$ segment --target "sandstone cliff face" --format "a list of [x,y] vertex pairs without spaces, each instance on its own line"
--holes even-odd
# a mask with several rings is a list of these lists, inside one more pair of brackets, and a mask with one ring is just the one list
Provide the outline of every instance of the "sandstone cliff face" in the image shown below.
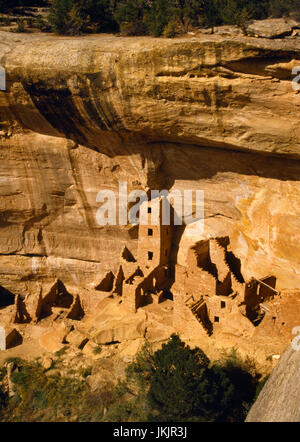
[[246,422],[300,422],[300,392],[299,388],[300,376],[300,350],[295,351],[291,346],[283,355],[279,363],[275,368],[260,394],[257,400],[251,409],[247,417]]
[[[40,283],[59,278],[68,283],[91,288],[109,270],[116,271],[119,255],[125,243],[135,255],[137,248],[137,229],[132,226],[100,227],[96,221],[96,194],[103,189],[118,190],[118,183],[126,180],[129,189],[199,189],[205,191],[205,214],[207,231],[216,236],[223,232],[231,237],[231,249],[241,261],[243,274],[247,277],[274,274],[278,279],[278,287],[292,288],[300,286],[300,180],[300,138],[299,119],[300,95],[291,88],[291,68],[300,64],[300,39],[270,41],[247,38],[227,38],[208,36],[201,38],[167,40],[163,39],[106,37],[62,38],[42,35],[22,36],[0,32],[0,64],[7,69],[7,91],[0,93],[0,284],[17,293],[27,293],[38,289]],[[178,239],[180,259],[184,260],[186,244],[184,237]]]

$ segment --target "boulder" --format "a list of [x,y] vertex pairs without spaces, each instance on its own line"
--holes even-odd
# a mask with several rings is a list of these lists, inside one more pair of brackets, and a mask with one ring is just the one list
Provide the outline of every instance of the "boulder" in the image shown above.
[[82,348],[87,344],[88,340],[88,338],[82,333],[76,330],[75,330],[73,331],[72,331],[67,335],[66,340],[68,343],[80,349],[84,349]]
[[60,325],[47,330],[48,331],[40,337],[39,342],[42,347],[46,350],[54,353],[62,349],[64,346],[65,339],[68,334],[71,330],[71,326],[67,326],[63,324]]
[[45,371],[49,370],[52,366],[53,362],[52,358],[51,358],[47,356],[46,356],[42,358],[41,364]]
[[286,352],[282,356],[279,361],[251,409],[246,419],[246,422],[300,422],[300,416],[300,350],[294,350],[291,345]]
[[272,39],[275,38],[279,38],[291,35],[293,31],[294,27],[300,26],[298,23],[292,20],[281,18],[277,19],[270,19],[253,21],[252,23],[248,25],[247,30],[248,35],[264,38],[268,38]]
[[86,356],[94,359],[98,359],[102,357],[103,356],[102,352],[102,348],[97,344],[91,341],[89,341],[84,347],[82,351],[82,353]]
[[137,339],[143,337],[145,333],[145,323],[144,321],[121,323],[118,321],[108,323],[108,325],[103,327],[102,329],[98,329],[93,337],[93,341],[98,344],[107,344],[115,342],[120,342]]

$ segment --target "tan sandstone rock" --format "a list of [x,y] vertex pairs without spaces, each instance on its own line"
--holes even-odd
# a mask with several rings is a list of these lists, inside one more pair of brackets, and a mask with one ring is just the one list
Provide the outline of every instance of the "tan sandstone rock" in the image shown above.
[[40,337],[39,342],[42,347],[46,350],[50,352],[54,353],[60,350],[65,346],[64,342],[66,337],[70,331],[70,327],[68,327],[63,324],[62,324],[58,326],[54,326],[49,330],[47,331]]
[[[127,182],[129,192],[135,189],[203,190],[205,198],[205,231],[190,239],[186,231],[178,229],[174,234],[171,261],[184,266],[190,246],[199,240],[224,236],[230,236],[230,251],[240,260],[242,273],[246,279],[274,275],[277,279],[277,289],[300,287],[300,180],[300,139],[299,118],[300,94],[293,90],[291,70],[298,65],[300,58],[300,39],[257,39],[240,36],[205,35],[174,39],[136,38],[119,38],[114,36],[60,37],[41,35],[22,35],[0,32],[0,59],[7,72],[7,90],[0,93],[0,194],[0,285],[13,293],[24,296],[33,319],[41,296],[48,292],[42,289],[60,279],[69,290],[73,285],[84,305],[87,331],[102,343],[143,338],[146,315],[129,317],[119,302],[97,309],[97,304],[110,292],[97,292],[95,288],[109,272],[117,273],[120,266],[120,255],[125,245],[136,258],[138,246],[138,230],[136,226],[98,226],[96,215],[100,204],[96,201],[98,192],[103,189],[119,192],[119,182]],[[55,327],[40,338],[41,345],[51,352],[62,348],[65,331]],[[162,334],[155,328],[149,331],[158,340]]]
[[300,23],[288,18],[272,18],[274,19],[258,20],[254,21],[247,27],[247,31],[249,35],[253,35],[264,38],[278,38],[283,37],[287,35],[291,35],[294,28],[296,27],[300,27]]
[[88,342],[88,338],[82,333],[76,330],[72,331],[66,336],[66,341],[70,344],[80,349],[84,349],[83,348],[86,344]]
[[294,350],[291,345],[283,355],[279,361],[251,409],[247,417],[246,422],[300,422],[300,391],[299,387],[300,377],[300,350]]

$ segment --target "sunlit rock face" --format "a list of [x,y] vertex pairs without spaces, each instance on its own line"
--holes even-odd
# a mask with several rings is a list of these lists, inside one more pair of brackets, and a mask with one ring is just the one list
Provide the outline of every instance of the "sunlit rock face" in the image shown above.
[[300,362],[300,351],[290,346],[288,350],[284,353],[261,392],[257,400],[252,407],[246,419],[247,422],[299,422],[300,416],[300,410],[299,406],[300,396],[299,386],[300,376],[299,368]]
[[[129,192],[134,189],[205,190],[205,236],[229,235],[232,252],[241,260],[243,274],[247,278],[274,274],[278,279],[277,288],[300,287],[300,162],[299,95],[292,87],[291,69],[300,64],[300,39],[271,40],[244,38],[225,39],[219,36],[175,40],[143,38],[98,37],[68,38],[40,35],[18,35],[0,32],[0,63],[7,69],[7,90],[0,93],[0,270],[1,284],[15,292],[28,292],[34,290],[37,284],[58,278],[83,287],[91,287],[109,270],[116,270],[120,253],[125,244],[135,256],[137,249],[137,228],[133,226],[99,226],[96,219],[98,192],[104,189],[118,191],[119,182],[127,182]],[[173,260],[184,261],[191,240],[179,232],[173,252]]]

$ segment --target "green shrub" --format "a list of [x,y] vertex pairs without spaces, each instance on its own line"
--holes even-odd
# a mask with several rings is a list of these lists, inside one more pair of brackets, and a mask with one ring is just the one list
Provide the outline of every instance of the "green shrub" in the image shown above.
[[5,363],[13,363],[17,364],[17,365],[22,363],[22,359],[18,357],[10,357],[5,359]]
[[[215,26],[225,24],[239,26],[245,34],[248,20],[253,19],[263,19],[270,15],[277,17],[290,15],[300,16],[300,0],[113,0],[53,0],[49,16],[47,21],[40,19],[36,21],[38,29],[45,33],[51,30],[59,34],[72,35],[78,35],[91,32],[114,32],[120,30],[121,34],[132,36],[136,35],[173,36],[175,27],[185,33],[193,26],[204,26],[213,30]],[[15,6],[37,4],[39,0],[0,0],[0,12],[11,12]]]
[[157,0],[153,2],[151,9],[147,10],[145,14],[145,20],[147,25],[148,33],[153,36],[158,37],[163,34],[164,29],[165,29],[169,22],[174,21],[174,14],[170,7],[170,2],[167,0]]
[[244,35],[247,35],[247,24],[248,24],[251,17],[251,13],[250,12],[247,8],[243,8],[243,9],[237,11],[234,16],[234,21],[237,26],[241,29]]
[[113,5],[114,3],[109,0],[85,0],[81,2],[81,9],[83,16],[88,17],[89,24],[86,31],[101,32],[114,32],[118,30],[118,26],[116,22],[113,17]]
[[85,368],[81,368],[79,371],[79,375],[80,373],[81,377],[86,378],[91,375],[92,371],[92,368],[91,367],[87,367]]
[[149,10],[146,0],[118,0],[114,14],[114,18],[120,26],[122,23],[136,23],[144,20],[146,10]]
[[[105,408],[111,405],[115,399],[112,384],[104,384],[95,392],[91,391],[86,381],[71,377],[71,368],[66,375],[59,375],[47,376],[42,366],[37,362],[28,362],[18,359],[17,368],[12,374],[12,380],[15,386],[16,396],[8,400],[5,394],[0,390],[0,421],[23,422],[53,421],[52,422],[64,421],[68,422],[74,419],[84,421],[101,421]],[[91,368],[79,370],[82,377],[87,377],[91,372]]]
[[113,17],[113,12],[111,8],[109,0],[54,0],[48,19],[53,31],[59,34],[74,35],[78,35],[89,32],[104,32],[117,30],[117,25]]
[[167,26],[166,25],[163,31],[163,36],[167,38],[174,38],[176,35],[177,24],[173,22],[169,22]]
[[20,33],[25,33],[26,31],[26,27],[25,20],[23,19],[17,19],[17,27],[15,32]]
[[218,3],[217,5],[215,0],[203,0],[201,13],[198,19],[199,24],[204,27],[211,28],[212,34],[214,30],[215,25],[216,26],[222,24],[221,18],[220,15],[220,6]]
[[141,22],[122,22],[120,26],[120,31],[121,35],[126,36],[142,36],[147,34],[147,30],[145,24]]
[[51,27],[49,23],[45,19],[44,20],[42,16],[38,16],[35,21],[34,24],[34,26],[42,32],[49,32],[51,31]]
[[65,354],[68,349],[68,346],[65,346],[63,347],[59,350],[55,352],[55,356],[59,358]]
[[[70,368],[66,371],[66,366],[57,360],[58,370],[50,376],[38,361],[27,362],[17,358],[13,360],[17,368],[11,375],[16,395],[9,399],[4,391],[0,389],[0,421],[21,422],[58,421],[93,421],[131,422],[154,421],[182,422],[193,421],[203,422],[230,421],[243,421],[247,412],[257,395],[265,380],[259,383],[254,364],[250,358],[242,359],[234,348],[230,353],[225,353],[218,361],[211,363],[203,351],[197,347],[192,349],[173,334],[166,344],[162,345],[161,349],[154,352],[150,344],[146,343],[133,362],[126,367],[126,378],[114,386],[108,383],[99,384],[97,390],[92,392],[85,379],[79,379],[78,374],[85,378],[91,374],[91,367],[77,370]],[[0,376],[3,380],[6,373],[5,369],[1,367]]]
[[247,20],[250,19],[263,19],[267,17],[269,12],[269,0],[225,0],[218,4],[220,5],[219,11],[221,19],[223,24],[238,24],[241,16],[247,16]]
[[279,18],[284,16],[288,16],[292,13],[298,17],[300,16],[300,1],[298,0],[270,0],[270,5],[269,10],[271,15],[275,18]]
[[28,6],[46,6],[48,2],[45,0],[46,1],[40,0],[0,0],[0,12],[11,12],[15,7]]
[[290,6],[288,1],[286,0],[271,0],[270,3],[270,14],[275,18],[280,18],[284,16],[288,16],[289,14]]
[[230,419],[236,421],[242,421],[244,420],[251,405],[254,401],[256,396],[256,389],[259,383],[259,376],[256,372],[255,362],[248,357],[244,361],[234,347],[230,352],[224,353],[221,359],[214,363],[214,366],[221,370],[226,375],[234,389],[232,397],[229,402],[227,410],[224,410]]
[[0,23],[5,26],[9,26],[11,23],[11,19],[9,17],[5,16],[6,17],[0,17]]
[[99,345],[93,349],[93,353],[96,355],[100,354],[102,352],[102,348],[101,345]]
[[126,370],[126,378],[124,382],[120,382],[115,390],[116,400],[109,409],[104,419],[108,421],[161,421],[174,422],[195,421],[202,422],[231,421],[243,421],[247,412],[254,400],[258,382],[253,362],[248,358],[244,361],[234,350],[216,362],[212,364],[202,350],[196,347],[192,349],[181,341],[177,335],[172,335],[167,344],[164,344],[160,350],[154,352],[149,344],[145,345],[133,363],[129,364]]
[[184,344],[177,335],[172,335],[168,343],[163,345],[161,350],[158,350],[154,355],[155,371],[150,382],[149,395],[149,399],[152,410],[151,416],[151,420],[164,421],[170,422],[175,421],[195,420],[204,421],[212,421],[217,420],[224,406],[223,401],[230,392],[231,387],[229,381],[224,378],[221,373],[209,369],[209,361],[205,354],[198,348],[192,349]]
[[80,8],[79,4],[74,0],[54,0],[48,19],[52,27],[53,31],[59,34],[74,35],[78,35],[84,32],[85,28],[89,23],[88,17],[84,17]]

